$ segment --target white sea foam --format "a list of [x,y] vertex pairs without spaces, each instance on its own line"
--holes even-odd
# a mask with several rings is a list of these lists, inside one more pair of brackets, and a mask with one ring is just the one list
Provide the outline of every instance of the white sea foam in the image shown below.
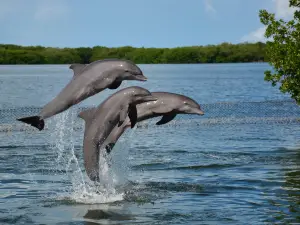
[[[77,155],[75,154],[74,131],[73,126],[76,119],[77,112],[73,108],[55,116],[55,118],[51,121],[55,131],[51,135],[53,144],[53,150],[57,152],[57,158],[54,164],[55,170],[66,171],[66,180],[69,180],[71,184],[66,187],[62,192],[57,194],[58,199],[63,199],[86,204],[105,203],[119,201],[123,200],[124,195],[123,191],[117,189],[117,187],[125,181],[124,177],[126,177],[126,160],[124,160],[126,153],[123,149],[117,149],[121,144],[116,145],[112,153],[117,157],[113,160],[102,151],[99,158],[99,174],[100,182],[98,183],[91,182],[83,169],[82,157],[82,150]],[[79,143],[81,147],[83,143]]]

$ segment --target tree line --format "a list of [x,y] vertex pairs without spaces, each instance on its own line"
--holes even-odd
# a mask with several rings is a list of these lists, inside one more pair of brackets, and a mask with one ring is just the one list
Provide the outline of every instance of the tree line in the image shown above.
[[54,64],[89,63],[99,59],[112,58],[127,59],[139,64],[163,64],[172,63],[176,64],[183,63],[225,63],[248,62],[262,62],[266,61],[265,50],[265,44],[261,42],[255,43],[242,43],[238,44],[224,43],[218,45],[196,46],[169,48],[137,48],[129,46],[109,48],[101,46],[72,48],[58,48],[38,46],[23,46],[7,44],[0,44],[0,64]]

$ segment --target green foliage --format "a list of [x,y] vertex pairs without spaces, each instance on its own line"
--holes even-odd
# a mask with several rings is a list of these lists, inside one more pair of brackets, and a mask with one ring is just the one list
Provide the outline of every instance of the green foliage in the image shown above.
[[82,47],[81,48],[77,48],[76,50],[78,55],[80,58],[80,63],[85,64],[86,64],[90,63],[90,60],[93,54],[93,50],[92,48],[84,47],[86,48]]
[[170,48],[136,48],[129,46],[114,48],[110,48],[102,46],[96,46],[92,48],[85,47],[77,48],[53,48],[38,46],[24,46],[0,44],[0,64],[54,64],[89,63],[96,60],[108,58],[112,58],[129,59],[138,64],[177,63],[219,63],[242,62],[258,62],[265,61],[264,53],[265,44],[259,42],[257,43],[245,43],[237,44],[223,43],[219,45],[197,46]]
[[267,28],[265,34],[265,38],[270,38],[273,40],[267,42],[266,47],[266,54],[269,60],[270,65],[275,69],[273,73],[269,70],[265,72],[265,80],[271,82],[273,86],[280,84],[279,90],[284,93],[289,93],[293,99],[300,103],[300,10],[300,0],[290,0],[290,7],[296,7],[293,19],[289,21],[284,21],[283,19],[275,20],[275,14],[267,12],[266,10],[260,10],[259,15],[261,21]]

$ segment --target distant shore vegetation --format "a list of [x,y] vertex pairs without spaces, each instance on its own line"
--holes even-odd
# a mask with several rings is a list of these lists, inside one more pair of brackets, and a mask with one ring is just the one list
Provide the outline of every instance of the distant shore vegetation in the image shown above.
[[37,46],[23,46],[8,44],[0,44],[0,64],[61,64],[82,63],[86,64],[98,60],[109,58],[129,59],[138,64],[171,64],[204,63],[230,63],[253,62],[266,62],[267,60],[265,54],[265,43],[259,42],[255,43],[242,43],[238,44],[224,43],[217,45],[196,46],[169,48],[139,48],[127,46],[110,48],[101,46],[96,46],[91,48],[87,47],[71,48],[60,48]]

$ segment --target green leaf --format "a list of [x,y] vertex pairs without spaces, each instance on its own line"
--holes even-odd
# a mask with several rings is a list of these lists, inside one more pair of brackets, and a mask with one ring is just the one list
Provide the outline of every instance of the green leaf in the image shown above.
[[294,19],[285,22],[283,19],[275,20],[275,14],[270,13],[265,10],[260,10],[259,13],[260,20],[266,27],[265,37],[274,39],[271,41],[269,40],[266,45],[266,56],[269,60],[269,64],[274,68],[274,72],[269,71],[265,71],[265,75],[264,80],[270,82],[274,86],[280,84],[279,90],[284,93],[289,93],[293,99],[295,99],[299,105],[300,103],[300,9],[300,0],[290,0],[290,7],[296,7],[296,11],[294,13]]

